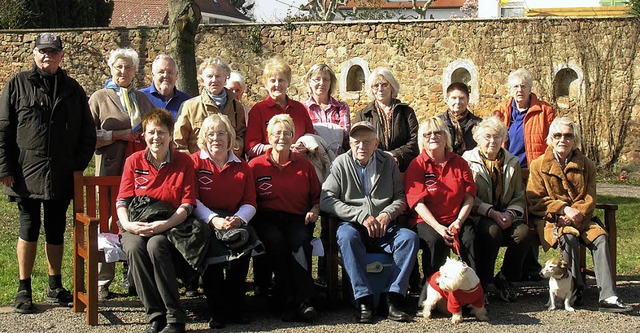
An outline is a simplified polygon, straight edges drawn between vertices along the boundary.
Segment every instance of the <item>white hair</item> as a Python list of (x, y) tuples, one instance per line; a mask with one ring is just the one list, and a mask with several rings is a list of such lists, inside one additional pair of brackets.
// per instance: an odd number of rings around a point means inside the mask
[(231, 71), (229, 75), (228, 83), (234, 82), (238, 82), (243, 88), (246, 88), (246, 84), (244, 78), (240, 72), (236, 71)]
[(177, 74), (178, 70), (177, 64), (173, 58), (168, 55), (164, 54), (160, 54), (158, 55), (157, 55), (152, 64), (152, 73), (155, 73), (158, 68), (157, 68), (160, 61), (165, 61), (173, 63), (174, 66)]
[(138, 53), (134, 50), (129, 48), (125, 49), (124, 48), (120, 48), (111, 51), (109, 57), (107, 61), (109, 67), (112, 67), (117, 60), (122, 58), (131, 60), (134, 66), (135, 71), (137, 71), (139, 63), (139, 58)]
[(509, 74), (507, 82), (509, 88), (511, 88), (514, 84), (516, 80), (521, 81), (519, 80), (524, 81), (524, 83), (529, 87), (527, 88), (532, 88), (533, 86), (533, 77), (531, 73), (527, 70), (523, 68), (519, 68)]

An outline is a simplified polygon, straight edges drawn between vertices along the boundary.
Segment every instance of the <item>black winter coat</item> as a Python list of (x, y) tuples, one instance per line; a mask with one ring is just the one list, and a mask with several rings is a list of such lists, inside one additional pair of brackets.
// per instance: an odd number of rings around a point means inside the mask
[(15, 184), (10, 188), (5, 186), (4, 193), (12, 197), (19, 197), (46, 200), (56, 199), (67, 200), (73, 196), (73, 172), (85, 170), (92, 157), (96, 142), (96, 132), (89, 108), (85, 91), (75, 80), (69, 77), (60, 69), (56, 72), (57, 88), (54, 93), (48, 94), (44, 79), (34, 66), (34, 70), (17, 73), (4, 88), (0, 97), (0, 177), (13, 176)]
[(375, 102), (371, 102), (365, 109), (360, 111), (356, 114), (352, 124), (362, 121), (369, 121), (376, 129), (378, 139), (380, 142), (379, 149), (393, 153), (397, 158), (400, 171), (404, 172), (407, 168), (410, 162), (419, 154), (418, 143), (418, 129), (419, 125), (414, 110), (408, 105), (395, 98), (392, 102), (392, 125), (390, 135), (389, 146), (385, 144), (383, 127), (381, 122), (381, 118), (375, 106)]

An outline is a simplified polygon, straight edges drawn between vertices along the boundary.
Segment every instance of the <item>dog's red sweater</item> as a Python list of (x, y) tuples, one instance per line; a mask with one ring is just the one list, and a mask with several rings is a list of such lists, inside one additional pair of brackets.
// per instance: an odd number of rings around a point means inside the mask
[(480, 308), (485, 305), (484, 292), (482, 287), (479, 283), (474, 289), (468, 291), (466, 290), (445, 291), (441, 289), (436, 282), (436, 279), (440, 277), (440, 272), (436, 272), (429, 278), (429, 285), (442, 295), (447, 301), (447, 310), (451, 313), (458, 313), (462, 311), (462, 306), (469, 304), (475, 307)]

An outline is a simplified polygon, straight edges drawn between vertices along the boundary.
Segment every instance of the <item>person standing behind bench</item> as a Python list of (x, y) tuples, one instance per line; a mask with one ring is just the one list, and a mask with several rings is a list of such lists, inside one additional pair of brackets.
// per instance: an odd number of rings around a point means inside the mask
[(162, 108), (167, 110), (172, 114), (174, 121), (177, 120), (179, 109), (183, 102), (191, 98), (190, 95), (177, 89), (175, 85), (178, 77), (178, 69), (174, 59), (165, 54), (158, 54), (152, 64), (152, 72), (153, 76), (151, 86), (139, 90), (145, 93), (154, 106), (158, 108)]
[[(552, 106), (541, 100), (532, 92), (533, 82), (532, 74), (525, 69), (521, 68), (509, 74), (507, 84), (511, 97), (498, 106), (494, 112), (504, 123), (509, 131), (504, 147), (519, 159), (520, 165), (526, 179), (529, 165), (533, 160), (544, 153), (547, 146), (546, 141), (549, 131), (549, 127), (555, 116)], [(522, 275), (522, 280), (530, 280), (537, 281), (541, 279), (540, 274), (541, 266), (537, 259), (539, 251), (537, 242), (531, 242), (532, 245), (525, 259)]]
[[(144, 141), (141, 137), (142, 133), (141, 120), (145, 113), (154, 107), (145, 94), (135, 89), (133, 81), (138, 67), (139, 61), (137, 52), (132, 49), (116, 49), (111, 51), (107, 62), (112, 76), (106, 83), (104, 88), (93, 93), (89, 100), (90, 109), (94, 119), (97, 136), (95, 167), (95, 176), (121, 176), (126, 157), (138, 150), (144, 149)], [(98, 300), (104, 300), (110, 297), (109, 288), (115, 274), (115, 263), (98, 263)], [(125, 275), (123, 286), (131, 294), (135, 292), (127, 276), (128, 269), (125, 263)]]
[(20, 227), (17, 252), (19, 271), (19, 285), (14, 302), (14, 311), (20, 313), (33, 313), (37, 311), (32, 299), (31, 277), (37, 251), (37, 243), (42, 222), (40, 212), (43, 205), (49, 282), (46, 301), (65, 306), (72, 306), (73, 300), (71, 294), (62, 285), (61, 272), (67, 209), (73, 194), (73, 172), (84, 170), (91, 159), (95, 147), (96, 137), (95, 127), (90, 113), (85, 91), (75, 80), (67, 76), (60, 66), (64, 53), (61, 37), (51, 33), (42, 33), (37, 37), (33, 54), (35, 64), (32, 70), (18, 73), (5, 85), (0, 98), (0, 179), (4, 185), (4, 193), (9, 196), (9, 200), (18, 203)]
[(350, 142), (351, 150), (337, 157), (332, 165), (330, 175), (323, 184), (321, 198), (321, 207), (323, 211), (336, 215), (341, 221), (337, 231), (337, 241), (359, 310), (356, 318), (358, 323), (373, 323), (373, 292), (366, 275), (366, 255), (368, 248), (392, 254), (395, 267), (393, 280), (386, 291), (386, 298), (388, 306), (387, 318), (396, 321), (411, 321), (411, 316), (398, 308), (407, 293), (409, 282), (409, 277), (414, 265), (419, 244), (418, 236), (409, 229), (401, 228), (395, 221), (404, 211), (406, 206), (403, 182), (396, 162), (392, 156), (377, 148), (379, 143), (374, 126), (365, 120), (354, 124), (350, 131)]

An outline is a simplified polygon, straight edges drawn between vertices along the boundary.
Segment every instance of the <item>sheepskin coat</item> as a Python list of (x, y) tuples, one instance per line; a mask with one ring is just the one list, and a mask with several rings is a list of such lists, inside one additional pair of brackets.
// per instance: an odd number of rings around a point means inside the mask
[[(541, 241), (545, 251), (556, 244), (558, 235), (569, 233), (580, 236), (588, 245), (599, 236), (607, 232), (595, 222), (591, 220), (596, 204), (596, 171), (594, 163), (581, 153), (580, 149), (574, 149), (570, 160), (563, 170), (553, 156), (553, 149), (549, 146), (543, 155), (534, 160), (530, 166), (530, 173), (526, 190), (526, 195), (530, 213), (535, 217), (534, 223), (541, 237)], [(566, 205), (577, 209), (586, 216), (581, 223), (570, 226), (564, 226), (556, 229), (555, 224), (558, 216), (564, 215), (563, 210)]]

